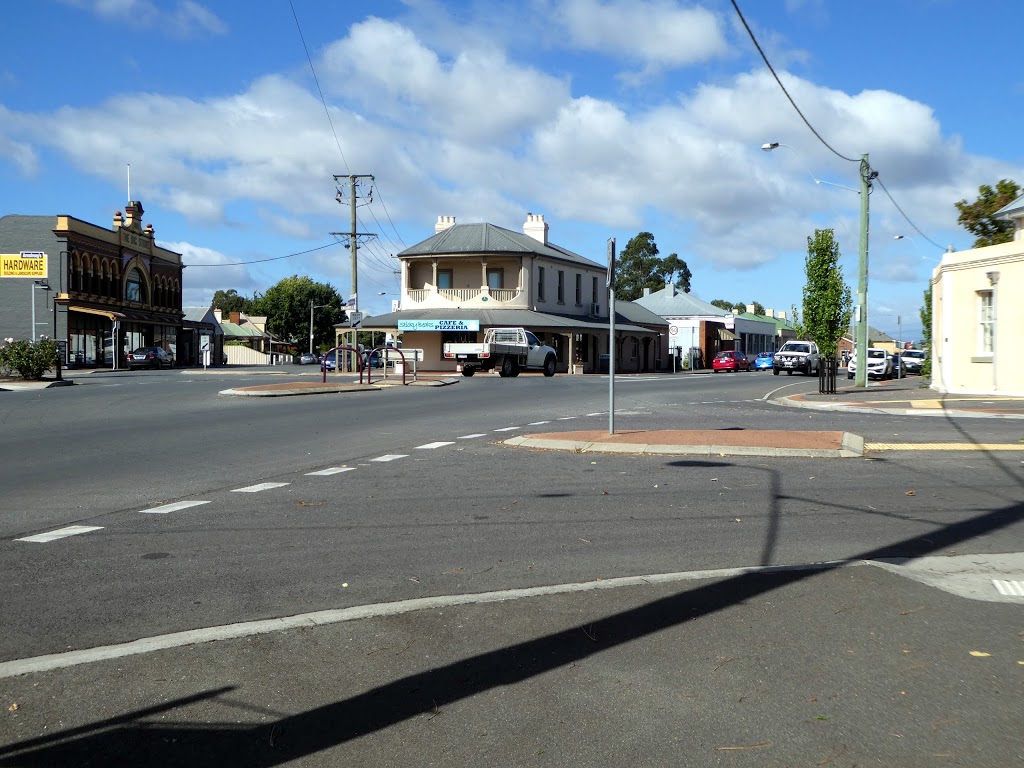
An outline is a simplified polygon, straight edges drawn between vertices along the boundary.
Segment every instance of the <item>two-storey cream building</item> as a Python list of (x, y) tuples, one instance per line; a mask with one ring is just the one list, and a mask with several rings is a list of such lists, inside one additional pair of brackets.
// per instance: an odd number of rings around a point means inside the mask
[[(557, 351), (560, 372), (600, 372), (607, 369), (609, 319), (606, 266), (549, 242), (544, 215), (528, 213), (521, 233), (486, 223), (457, 224), (454, 216), (439, 216), (433, 236), (397, 254), (401, 265), (401, 310), (365, 319), (361, 328), (401, 333), (404, 348), (423, 349), (422, 370), (455, 370), (456, 362), (443, 357), (443, 343), (480, 340), (487, 327), (521, 326), (528, 329)], [(665, 367), (668, 325), (661, 317), (632, 302), (616, 302), (616, 369), (622, 372), (652, 371)], [(472, 330), (455, 331), (438, 329), (450, 320), (467, 321)]]

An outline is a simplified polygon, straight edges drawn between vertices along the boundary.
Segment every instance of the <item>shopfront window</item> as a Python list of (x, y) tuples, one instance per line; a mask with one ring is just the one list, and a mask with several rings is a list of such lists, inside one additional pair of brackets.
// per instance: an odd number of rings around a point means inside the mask
[(132, 269), (127, 276), (125, 286), (125, 298), (127, 301), (145, 303), (145, 295), (144, 284), (142, 276), (138, 269)]

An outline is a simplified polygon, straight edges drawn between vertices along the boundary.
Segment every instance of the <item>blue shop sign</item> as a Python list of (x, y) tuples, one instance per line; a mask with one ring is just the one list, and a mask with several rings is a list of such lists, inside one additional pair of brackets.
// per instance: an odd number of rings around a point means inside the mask
[(473, 319), (469, 320), (398, 320), (398, 331), (479, 331), (479, 320)]

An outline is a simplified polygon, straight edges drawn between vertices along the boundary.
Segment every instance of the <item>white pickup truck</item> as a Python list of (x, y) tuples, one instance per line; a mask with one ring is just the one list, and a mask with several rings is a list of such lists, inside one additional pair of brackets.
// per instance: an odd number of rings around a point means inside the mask
[(516, 377), (521, 370), (542, 370), (545, 376), (554, 376), (557, 366), (557, 354), (552, 347), (542, 344), (534, 334), (522, 328), (489, 328), (485, 330), (483, 342), (460, 343), (452, 342), (444, 343), (443, 352), (445, 359), (456, 359), (464, 376), (471, 377), (477, 370), (488, 371), (497, 368), (501, 377)]

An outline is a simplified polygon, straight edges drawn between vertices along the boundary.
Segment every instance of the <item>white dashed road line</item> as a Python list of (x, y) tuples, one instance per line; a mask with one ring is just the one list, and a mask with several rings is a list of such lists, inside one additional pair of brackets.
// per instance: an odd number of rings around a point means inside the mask
[(427, 450), (434, 449), (454, 444), (454, 441), (437, 441), (414, 447), (417, 450)]
[(521, 428), (517, 426), (512, 426), (510, 427), (499, 428), (492, 431), (498, 432), (501, 432), (517, 430)]
[(286, 482), (266, 482), (250, 486), (236, 489), (233, 489), (232, 492), (254, 493), (285, 486), (291, 484)]
[(569, 416), (565, 417), (560, 417), (556, 420), (572, 420), (578, 418), (575, 416)]
[(461, 436), (457, 438), (459, 440), (472, 439), (486, 436), (486, 433), (475, 433), (472, 434)]
[(37, 543), (45, 543), (67, 537), (86, 533), (97, 530), (101, 530), (103, 526), (88, 526), (74, 525), (63, 528), (27, 537), (16, 539), (18, 541), (23, 541)]
[(165, 514), (183, 509), (189, 508), (210, 503), (209, 501), (183, 501), (155, 507), (150, 509), (141, 510), (141, 513), (148, 514)]
[(595, 412), (593, 413), (589, 413), (585, 415), (589, 417), (605, 415), (605, 412)]
[(408, 455), (394, 454), (388, 454), (369, 460), (375, 462), (388, 462), (393, 461), (399, 459), (408, 457)]
[(350, 471), (352, 471), (356, 468), (350, 467), (334, 467), (326, 469), (307, 473), (304, 473), (308, 476), (327, 476)]
[(533, 422), (528, 424), (527, 426), (535, 426), (550, 423), (550, 421), (536, 421), (538, 422)]

